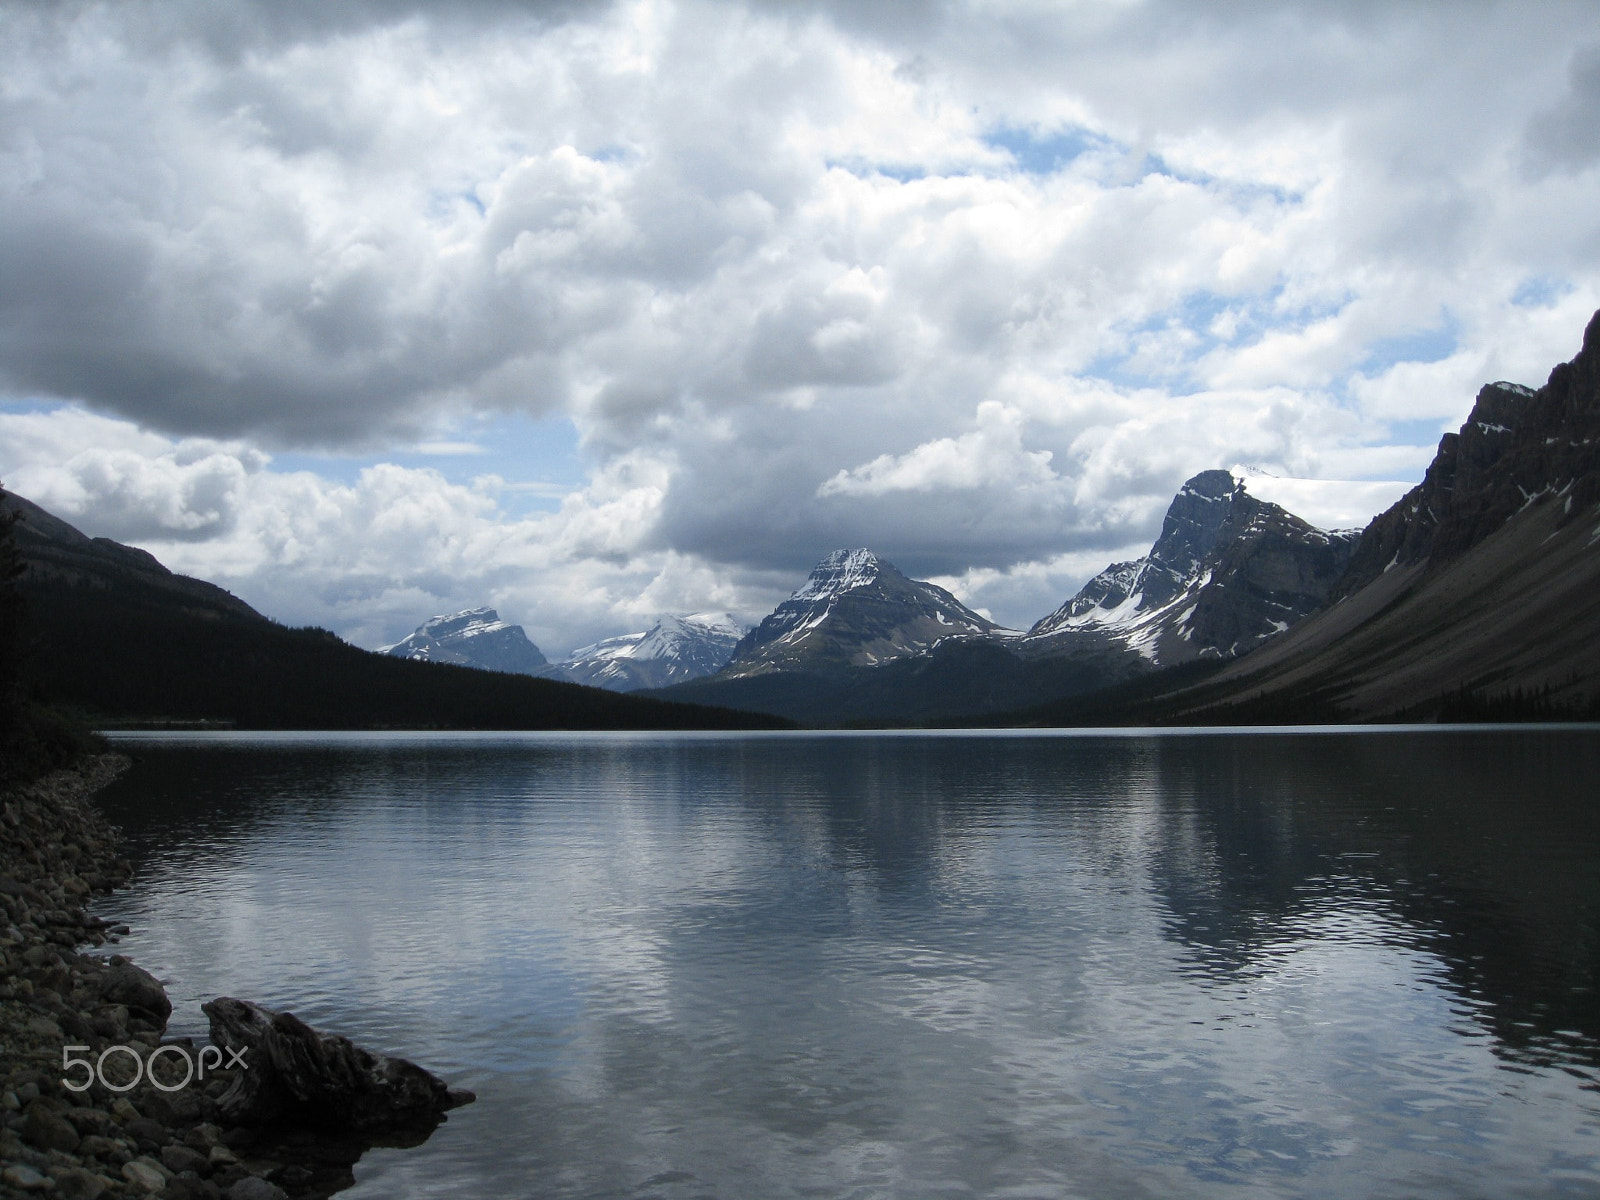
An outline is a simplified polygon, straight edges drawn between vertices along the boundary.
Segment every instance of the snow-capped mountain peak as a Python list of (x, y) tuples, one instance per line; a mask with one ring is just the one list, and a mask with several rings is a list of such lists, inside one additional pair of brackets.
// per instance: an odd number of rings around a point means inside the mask
[(549, 676), (555, 671), (521, 626), (502, 621), (494, 607), (481, 607), (430, 618), (400, 642), (380, 648), (379, 652), (399, 657), (448, 663), (504, 672)]
[(966, 607), (949, 592), (930, 583), (912, 580), (869, 549), (834, 550), (817, 564), (802, 587), (779, 606), (739, 643), (724, 673), (737, 676), (789, 670), (827, 672), (872, 665), (925, 652), (945, 638), (989, 635), (1000, 627)]
[(790, 597), (794, 601), (811, 601), (868, 586), (877, 581), (884, 565), (875, 553), (865, 548), (835, 550), (828, 554), (814, 567), (804, 585)]
[(708, 675), (720, 669), (749, 628), (726, 612), (705, 612), (686, 615), (662, 615), (647, 631), (623, 634), (576, 650), (562, 666), (566, 676), (577, 682), (624, 691), (663, 687)]
[(425, 638), (437, 641), (453, 637), (472, 637), (511, 628), (509, 624), (500, 619), (497, 610), (491, 607), (482, 607), (432, 617), (423, 622), (411, 635), (394, 645), (381, 648), (381, 653), (391, 653), (398, 647), (419, 638)]

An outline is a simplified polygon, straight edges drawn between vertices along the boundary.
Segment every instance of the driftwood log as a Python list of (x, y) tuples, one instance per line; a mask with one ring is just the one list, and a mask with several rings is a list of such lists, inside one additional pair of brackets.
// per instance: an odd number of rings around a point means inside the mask
[(237, 1072), (230, 1087), (217, 1099), (220, 1120), (238, 1125), (290, 1124), (367, 1134), (431, 1128), (442, 1119), (444, 1112), (476, 1099), (471, 1091), (449, 1088), (442, 1080), (408, 1060), (372, 1053), (341, 1036), (313, 1029), (289, 1012), (275, 1012), (236, 998), (220, 997), (202, 1006), (210, 1021), (211, 1040), (224, 1051), (242, 1051), (245, 1069)]

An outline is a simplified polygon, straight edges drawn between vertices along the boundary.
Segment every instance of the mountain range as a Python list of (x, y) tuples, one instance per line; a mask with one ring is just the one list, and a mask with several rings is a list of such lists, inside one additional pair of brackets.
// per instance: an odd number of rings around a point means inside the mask
[(1482, 388), (1461, 431), (1445, 435), (1422, 483), (1362, 530), (1323, 530), (1250, 492), (1248, 480), (1221, 469), (1200, 472), (1181, 487), (1147, 556), (1109, 566), (1023, 635), (999, 628), (933, 585), (910, 580), (869, 550), (836, 551), (738, 647), (720, 674), (657, 693), (827, 724), (944, 722), (1043, 723), (1358, 720), (1600, 714), (1600, 416), (1600, 318), (1595, 314), (1578, 355), (1537, 390), (1501, 381)]
[(835, 550), (753, 630), (723, 612), (663, 617), (648, 630), (606, 639), (551, 664), (520, 628), (486, 607), (433, 618), (380, 655), (356, 650), (323, 630), (286, 630), (215, 585), (173, 574), (145, 552), (84, 534), (19, 497), (0, 495), (23, 518), (17, 531), (34, 618), (41, 686), (74, 704), (106, 715), (218, 720), (265, 726), (710, 727), (789, 720), (822, 725), (1197, 723), (1600, 716), (1600, 313), (1595, 314), (1578, 354), (1537, 390), (1504, 382), (1484, 386), (1460, 431), (1444, 435), (1423, 481), (1361, 531), (1321, 529), (1251, 492), (1249, 479), (1224, 470), (1201, 471), (1180, 488), (1147, 555), (1110, 565), (1027, 631), (1003, 628), (935, 584), (911, 579), (869, 548)]
[(1088, 692), (1201, 658), (1219, 662), (1247, 652), (1317, 609), (1343, 575), (1360, 536), (1356, 531), (1326, 532), (1249, 492), (1246, 481), (1223, 469), (1196, 474), (1177, 492), (1150, 553), (1135, 561), (1112, 564), (1026, 633), (1000, 627), (934, 584), (913, 580), (868, 549), (837, 550), (818, 563), (802, 587), (735, 647), (731, 660), (716, 676), (656, 694), (765, 712), (808, 723), (889, 723), (940, 721), (991, 713)]
[(557, 679), (620, 692), (664, 687), (713, 674), (726, 664), (736, 644), (749, 630), (727, 612), (661, 616), (648, 630), (615, 636), (577, 649), (563, 663), (550, 663), (521, 626), (502, 621), (496, 609), (484, 607), (429, 618), (404, 640), (378, 649), (378, 653), (421, 661), (448, 662), (484, 670)]
[(1338, 719), (1600, 715), (1600, 316), (1597, 312), (1574, 359), (1554, 368), (1541, 389), (1496, 382), (1482, 388), (1460, 432), (1445, 435), (1423, 481), (1370, 524), (1327, 606), (1286, 634), (1228, 667), (1202, 686), (1181, 687), (1148, 701), (1169, 720), (1253, 719), (1272, 711)]

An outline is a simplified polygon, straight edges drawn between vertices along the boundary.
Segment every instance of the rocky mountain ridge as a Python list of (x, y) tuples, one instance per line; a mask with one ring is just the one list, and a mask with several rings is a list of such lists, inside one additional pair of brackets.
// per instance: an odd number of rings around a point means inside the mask
[(24, 583), (30, 587), (61, 587), (104, 594), (115, 590), (128, 602), (163, 606), (208, 620), (267, 622), (267, 618), (228, 591), (209, 582), (174, 573), (146, 551), (104, 538), (93, 538), (18, 494), (0, 491), (0, 507), (19, 516), (14, 535), (25, 566)]
[(714, 676), (657, 693), (665, 697), (722, 705), (820, 724), (940, 721), (993, 713), (1130, 681), (1175, 664), (1241, 655), (1293, 625), (1324, 602), (1359, 540), (1355, 531), (1324, 531), (1249, 492), (1246, 481), (1223, 469), (1196, 474), (1176, 494), (1149, 554), (1136, 561), (1113, 564), (1027, 633), (1001, 628), (935, 585), (909, 579), (870, 549), (838, 550), (823, 558), (802, 586), (739, 644), (727, 666)]

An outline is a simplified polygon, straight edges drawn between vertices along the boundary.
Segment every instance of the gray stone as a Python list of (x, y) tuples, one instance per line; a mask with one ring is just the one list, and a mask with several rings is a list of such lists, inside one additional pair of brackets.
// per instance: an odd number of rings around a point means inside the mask
[(166, 1187), (167, 1176), (153, 1160), (143, 1157), (129, 1162), (122, 1167), (122, 1176), (136, 1193), (140, 1192), (152, 1194), (162, 1191)]
[(225, 1193), (227, 1200), (287, 1200), (287, 1194), (282, 1189), (266, 1180), (258, 1177), (248, 1176), (233, 1183)]
[(9, 1186), (25, 1191), (45, 1191), (54, 1188), (54, 1182), (33, 1168), (23, 1164), (15, 1164), (5, 1168), (0, 1174), (0, 1180)]
[(175, 1173), (190, 1171), (200, 1174), (209, 1173), (210, 1165), (207, 1156), (187, 1146), (179, 1144), (171, 1144), (161, 1148), (160, 1157), (163, 1164)]
[(160, 982), (141, 968), (120, 956), (114, 956), (109, 967), (102, 975), (100, 985), (102, 999), (110, 1003), (125, 1005), (131, 1011), (138, 1011), (148, 1015), (156, 1022), (158, 1028), (164, 1028), (171, 1011), (171, 1004)]
[(165, 1127), (155, 1120), (147, 1117), (141, 1117), (126, 1123), (125, 1134), (142, 1143), (152, 1143), (158, 1145), (165, 1141), (167, 1134)]

